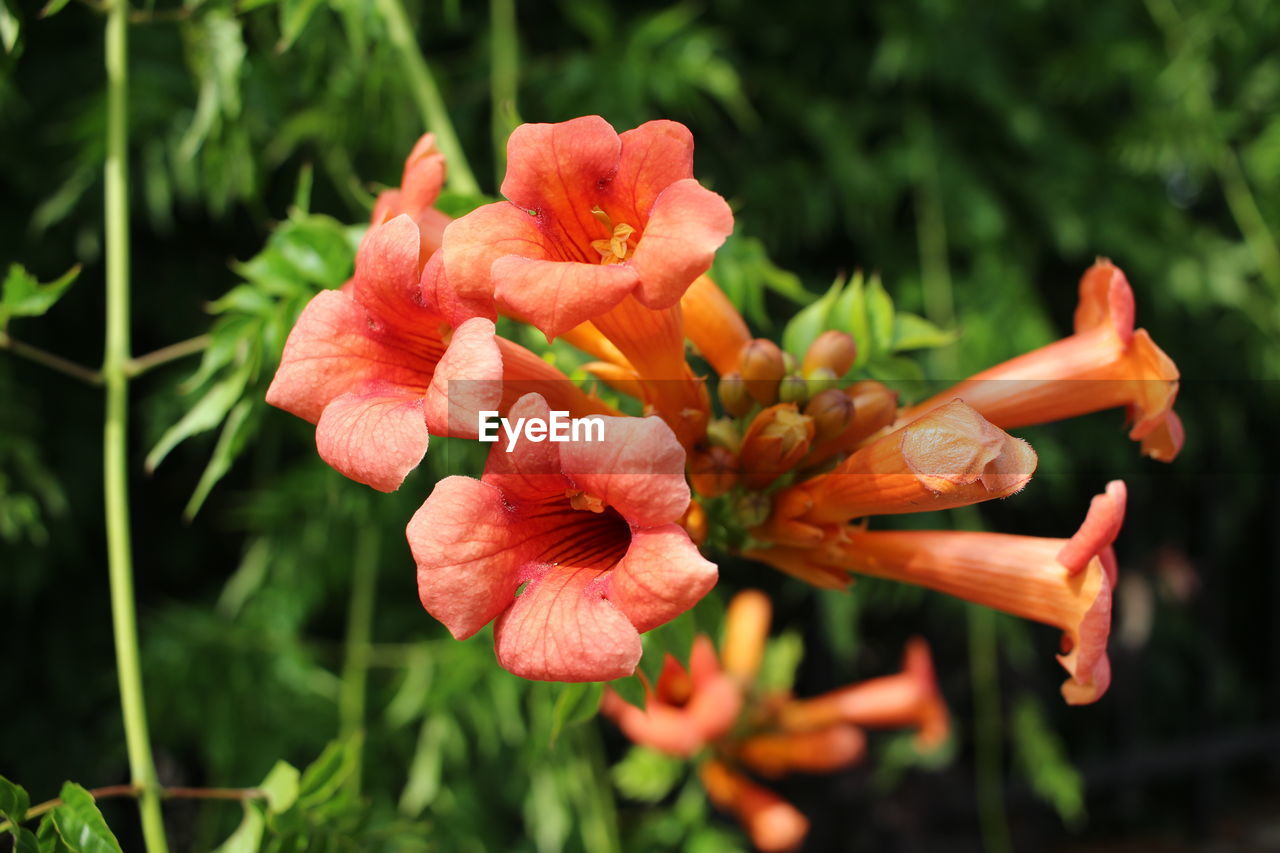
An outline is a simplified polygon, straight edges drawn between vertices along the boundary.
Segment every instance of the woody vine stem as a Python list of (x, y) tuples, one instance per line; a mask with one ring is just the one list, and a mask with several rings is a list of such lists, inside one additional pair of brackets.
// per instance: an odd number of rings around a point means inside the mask
[(105, 174), (106, 284), (106, 340), (102, 375), (107, 393), (104, 423), (104, 497), (110, 591), (117, 670), (130, 771), (133, 783), (137, 788), (143, 836), (147, 853), (167, 853), (156, 771), (150, 744), (142, 682), (134, 597), (127, 466), (128, 391), (130, 352), (129, 325), (129, 230), (127, 122), (128, 98), (127, 46), (128, 0), (114, 0), (107, 14), (105, 41), (105, 64), (107, 80), (107, 117)]

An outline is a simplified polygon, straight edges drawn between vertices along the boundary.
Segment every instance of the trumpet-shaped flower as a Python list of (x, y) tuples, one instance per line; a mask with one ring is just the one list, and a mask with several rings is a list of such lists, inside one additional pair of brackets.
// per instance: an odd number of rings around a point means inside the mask
[(508, 141), (508, 171), (501, 188), (508, 201), (483, 206), (451, 224), (444, 235), (444, 263), (449, 283), (464, 299), (495, 301), (502, 311), (526, 320), (554, 338), (582, 323), (610, 311), (631, 295), (650, 310), (675, 307), (694, 280), (709, 268), (714, 252), (733, 229), (733, 217), (724, 199), (699, 185), (692, 174), (693, 138), (683, 124), (655, 120), (620, 135), (598, 115), (555, 124), (525, 124), (515, 130)]
[(476, 413), (485, 409), (505, 410), (521, 393), (537, 389), (552, 398), (559, 408), (579, 414), (608, 413), (609, 408), (573, 387), (564, 375), (525, 349), (494, 336), (494, 324), (485, 318), (472, 318), (453, 328), (420, 298), (420, 230), (406, 214), (371, 228), (357, 253), (355, 276), (343, 289), (319, 292), (301, 313), (286, 343), (280, 364), (267, 393), (267, 402), (316, 424), (316, 444), (321, 457), (344, 475), (383, 491), (394, 491), (425, 454), (430, 434), (476, 437)]
[[(537, 442), (525, 432), (510, 452), (496, 445), (480, 480), (455, 476), (442, 479), (408, 525), (407, 535), (418, 569), (418, 587), (423, 606), (459, 639), (467, 638), (495, 619), (495, 648), (501, 666), (525, 678), (566, 681), (610, 680), (631, 674), (642, 653), (639, 634), (666, 622), (693, 606), (716, 582), (716, 566), (703, 559), (678, 523), (691, 498), (683, 475), (684, 453), (668, 427), (658, 418), (604, 418), (602, 441)], [(549, 419), (547, 401), (531, 393), (514, 404), (507, 418)]]
[(1037, 459), (1029, 444), (1006, 434), (964, 403), (954, 401), (933, 410), (861, 448), (828, 472), (785, 489), (775, 497), (773, 514), (754, 534), (759, 538), (795, 544), (815, 544), (827, 536), (829, 528), (862, 516), (907, 513), (958, 507), (1013, 494), (1025, 486), (1034, 471)]
[(611, 689), (606, 690), (600, 711), (614, 721), (630, 740), (678, 757), (689, 757), (730, 730), (742, 706), (743, 697), (741, 687), (721, 669), (710, 641), (704, 634), (694, 640), (688, 670), (669, 654), (656, 685), (646, 690), (646, 703), (643, 709), (628, 703)]
[(1073, 335), (981, 372), (905, 412), (903, 418), (910, 418), (959, 397), (999, 427), (1007, 429), (1050, 422), (1112, 408), (1126, 407), (1132, 422), (1129, 437), (1141, 441), (1144, 454), (1163, 461), (1171, 461), (1181, 449), (1184, 435), (1180, 420), (1172, 408), (1179, 388), (1179, 370), (1144, 329), (1134, 329), (1135, 305), (1132, 291), (1123, 272), (1106, 259), (1097, 261), (1082, 277)]
[(808, 834), (809, 820), (792, 805), (773, 792), (761, 786), (717, 760), (710, 760), (700, 767), (699, 775), (710, 800), (718, 807), (735, 815), (746, 830), (752, 844), (765, 853), (783, 853), (797, 848)]
[(778, 710), (779, 727), (789, 731), (821, 730), (838, 723), (847, 723), (866, 728), (916, 728), (918, 746), (924, 750), (934, 749), (947, 739), (950, 728), (948, 709), (938, 688), (929, 648), (923, 639), (915, 638), (908, 643), (904, 656), (903, 669), (899, 674), (880, 677), (844, 687), (816, 697), (789, 701)]
[(1111, 481), (1103, 494), (1094, 498), (1085, 521), (1071, 539), (1060, 539), (965, 531), (874, 531), (847, 527), (837, 539), (817, 547), (776, 546), (752, 552), (748, 555), (796, 574), (833, 578), (843, 570), (915, 584), (1062, 629), (1063, 640), (1058, 660), (1071, 677), (1061, 686), (1064, 697), (1069, 704), (1086, 704), (1097, 700), (1108, 688), (1111, 674), (1107, 651), (1116, 568), (1111, 546), (1123, 521), (1127, 493), (1123, 481)]

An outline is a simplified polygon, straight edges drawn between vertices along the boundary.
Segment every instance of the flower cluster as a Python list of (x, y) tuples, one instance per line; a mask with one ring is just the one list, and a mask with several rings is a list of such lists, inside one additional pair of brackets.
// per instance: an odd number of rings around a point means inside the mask
[[(434, 207), (446, 167), (429, 134), (410, 153), (401, 188), (380, 195), (348, 285), (316, 295), (292, 329), (268, 401), (316, 424), (317, 451), (337, 471), (379, 490), (395, 490), (426, 453), (430, 435), (475, 438), (487, 413), (507, 419), (600, 418), (601, 440), (550, 441), (530, 430), (492, 445), (482, 477), (440, 480), (407, 526), (422, 605), (460, 639), (493, 622), (498, 662), (522, 677), (563, 681), (607, 681), (632, 674), (643, 652), (640, 635), (686, 612), (716, 584), (718, 569), (699, 552), (702, 545), (744, 554), (818, 587), (845, 587), (857, 573), (917, 584), (1062, 629), (1063, 696), (1072, 704), (1094, 702), (1110, 684), (1107, 643), (1117, 567), (1111, 547), (1123, 520), (1126, 492), (1120, 480), (1108, 484), (1075, 534), (1061, 540), (994, 533), (872, 529), (871, 517), (960, 507), (1017, 494), (1036, 473), (1036, 452), (1008, 430), (1123, 407), (1144, 453), (1167, 462), (1182, 448), (1183, 429), (1173, 409), (1179, 371), (1135, 320), (1133, 292), (1119, 267), (1100, 259), (1082, 276), (1073, 334), (906, 406), (889, 387), (857, 373), (859, 341), (840, 329), (817, 330), (792, 353), (753, 333), (707, 272), (735, 223), (727, 202), (693, 178), (693, 136), (679, 123), (656, 120), (620, 134), (598, 116), (522, 126), (511, 135), (501, 199), (452, 220)], [(737, 642), (731, 633), (720, 657), (701, 639), (688, 665), (670, 660), (645, 712), (609, 700), (606, 706), (633, 738), (683, 756), (716, 745), (702, 773), (711, 797), (740, 815), (762, 847), (803, 820), (783, 813), (740, 769), (767, 776), (856, 759), (863, 726), (918, 724), (926, 741), (946, 729), (922, 644), (908, 648), (906, 674), (811, 700), (773, 703), (751, 693), (753, 642)], [(498, 323), (526, 324), (583, 352), (582, 370), (608, 389), (608, 400), (574, 383), (548, 360), (497, 333)], [(767, 607), (755, 593), (734, 608)]]
[(601, 708), (633, 742), (679, 758), (697, 758), (699, 776), (711, 801), (740, 820), (755, 846), (764, 851), (787, 851), (800, 845), (808, 831), (808, 821), (797, 809), (753, 778), (776, 779), (795, 773), (828, 774), (859, 763), (866, 756), (866, 729), (914, 729), (917, 748), (925, 753), (939, 748), (949, 737), (949, 712), (938, 688), (928, 646), (918, 638), (908, 644), (901, 673), (849, 685), (816, 697), (798, 699), (785, 690), (771, 690), (757, 683), (771, 618), (770, 600), (760, 591), (750, 590), (737, 594), (727, 608), (724, 638), (718, 655), (709, 637), (700, 634), (693, 647), (687, 668), (669, 655), (657, 683), (647, 688), (644, 709), (628, 703), (612, 690), (606, 692)]

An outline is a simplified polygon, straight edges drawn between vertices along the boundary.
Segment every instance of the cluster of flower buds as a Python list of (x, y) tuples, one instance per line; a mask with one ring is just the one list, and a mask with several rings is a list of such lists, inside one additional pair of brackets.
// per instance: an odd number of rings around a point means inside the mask
[(902, 672), (854, 684), (811, 698), (796, 698), (787, 690), (771, 689), (758, 683), (771, 619), (770, 600), (761, 592), (749, 590), (737, 594), (728, 605), (719, 654), (705, 634), (696, 639), (687, 668), (668, 655), (657, 683), (647, 687), (645, 708), (633, 706), (609, 689), (601, 708), (633, 742), (696, 763), (699, 776), (711, 802), (740, 821), (755, 846), (763, 851), (787, 851), (798, 847), (808, 832), (808, 818), (761, 782), (795, 774), (828, 774), (859, 764), (866, 755), (866, 730), (915, 730), (917, 748), (925, 752), (939, 749), (949, 737), (949, 713), (937, 685), (928, 646), (917, 638), (908, 644)]
[[(319, 455), (343, 474), (382, 491), (396, 490), (424, 456), (430, 435), (478, 439), (487, 415), (517, 424), (507, 441), (493, 445), (481, 478), (451, 477), (439, 482), (408, 526), (422, 605), (461, 639), (493, 621), (498, 662), (529, 679), (610, 680), (635, 671), (643, 634), (687, 610), (714, 586), (718, 572), (699, 547), (741, 553), (819, 587), (846, 587), (858, 573), (916, 584), (1061, 628), (1066, 701), (1091, 703), (1107, 690), (1111, 595), (1118, 569), (1111, 549), (1123, 517), (1127, 490), (1119, 480), (1108, 485), (1075, 535), (1061, 540), (992, 533), (871, 529), (876, 516), (949, 509), (1014, 495), (1031, 480), (1038, 460), (1031, 446), (1006, 431), (1118, 407), (1130, 415), (1130, 434), (1153, 459), (1172, 460), (1184, 441), (1174, 408), (1179, 371), (1135, 320), (1134, 296), (1122, 271), (1101, 258), (1081, 278), (1073, 334), (904, 407), (886, 385), (852, 374), (859, 342), (838, 329), (816, 332), (801, 354), (758, 337), (706, 272), (734, 224), (728, 203), (693, 178), (693, 136), (679, 123), (657, 120), (620, 134), (594, 115), (557, 124), (524, 124), (511, 135), (501, 199), (453, 220), (433, 207), (446, 167), (427, 135), (408, 157), (401, 188), (382, 194), (347, 286), (315, 295), (290, 334), (267, 400), (315, 424)], [(713, 797), (740, 810), (762, 801), (738, 768), (769, 775), (825, 737), (795, 723), (861, 703), (847, 698), (754, 721), (753, 736), (720, 750), (704, 774)], [(646, 416), (628, 417), (532, 351), (496, 334), (499, 317), (529, 325), (586, 353), (585, 370), (616, 392), (640, 400)], [(559, 439), (518, 425), (559, 413), (604, 424), (601, 441)], [(716, 374), (713, 386), (686, 358), (689, 343)], [(726, 664), (727, 676), (745, 690), (750, 672)]]

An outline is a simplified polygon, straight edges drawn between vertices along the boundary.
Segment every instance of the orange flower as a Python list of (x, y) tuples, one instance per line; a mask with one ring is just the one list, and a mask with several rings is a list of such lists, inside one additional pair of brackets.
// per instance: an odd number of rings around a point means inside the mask
[(433, 206), (443, 186), (446, 170), (445, 158), (437, 149), (433, 133), (428, 133), (420, 137), (405, 162), (400, 187), (386, 190), (377, 197), (371, 217), (371, 225), (377, 225), (387, 222), (402, 214), (408, 214), (417, 225), (421, 234), (420, 253), (420, 264), (424, 264), (441, 246), (444, 229), (453, 219)]
[(1170, 462), (1180, 450), (1184, 439), (1182, 424), (1172, 409), (1180, 385), (1178, 368), (1143, 329), (1134, 330), (1134, 297), (1123, 271), (1101, 258), (1081, 278), (1074, 334), (982, 372), (902, 413), (907, 420), (955, 398), (962, 399), (1004, 430), (1045, 423), (1121, 406), (1126, 407), (1132, 421), (1129, 437), (1142, 442), (1142, 451), (1153, 458)]
[(1111, 481), (1104, 494), (1094, 498), (1085, 521), (1071, 539), (1058, 539), (979, 532), (935, 531), (876, 531), (847, 527), (831, 541), (812, 548), (778, 546), (747, 552), (749, 556), (820, 583), (835, 585), (841, 572), (853, 572), (912, 583), (1064, 630), (1060, 662), (1071, 677), (1061, 686), (1064, 697), (1069, 704), (1086, 704), (1097, 700), (1111, 683), (1107, 649), (1116, 566), (1111, 546), (1123, 521), (1126, 493), (1123, 481)]
[(904, 655), (903, 670), (898, 674), (873, 679), (845, 687), (814, 698), (789, 701), (780, 708), (778, 714), (780, 727), (790, 731), (810, 731), (844, 723), (870, 728), (917, 728), (917, 745), (923, 750), (935, 749), (947, 739), (950, 727), (948, 708), (939, 691), (928, 645), (922, 638), (913, 638), (908, 644)]
[(679, 303), (684, 317), (686, 335), (719, 376), (736, 369), (739, 353), (752, 337), (742, 316), (716, 284), (706, 274), (696, 278)]
[(742, 482), (750, 489), (762, 489), (793, 468), (807, 453), (814, 435), (813, 419), (799, 413), (796, 404), (780, 403), (764, 410), (753, 419), (744, 436), (739, 456)]
[(776, 496), (772, 515), (766, 523), (752, 532), (757, 538), (793, 544), (815, 544), (828, 535), (828, 528), (863, 516), (916, 512), (957, 507), (1013, 494), (1027, 484), (1036, 466), (1036, 455), (1027, 443), (1006, 434), (964, 403), (955, 400), (920, 417), (853, 453), (831, 472), (786, 488)]
[(742, 706), (742, 693), (736, 682), (721, 670), (710, 640), (700, 635), (694, 642), (688, 670), (668, 655), (656, 686), (646, 690), (646, 706), (642, 709), (627, 702), (611, 689), (606, 689), (601, 708), (603, 714), (613, 720), (632, 741), (678, 757), (689, 757), (728, 731), (735, 721)]
[(797, 809), (775, 794), (730, 769), (721, 761), (711, 760), (702, 765), (699, 774), (710, 800), (718, 807), (734, 814), (743, 825), (754, 845), (766, 853), (780, 853), (798, 848), (808, 831), (809, 821)]
[(756, 735), (743, 741), (737, 752), (737, 758), (750, 769), (768, 778), (775, 779), (793, 773), (831, 773), (859, 762), (865, 755), (866, 739), (862, 730), (854, 725), (838, 723), (818, 730), (772, 733)]
[(772, 610), (770, 599), (758, 590), (744, 590), (733, 597), (728, 605), (725, 616), (725, 632), (721, 653), (725, 671), (746, 685), (754, 682), (762, 660), (771, 620)]

